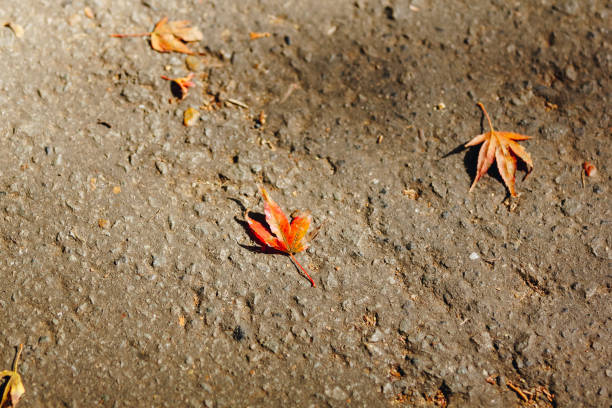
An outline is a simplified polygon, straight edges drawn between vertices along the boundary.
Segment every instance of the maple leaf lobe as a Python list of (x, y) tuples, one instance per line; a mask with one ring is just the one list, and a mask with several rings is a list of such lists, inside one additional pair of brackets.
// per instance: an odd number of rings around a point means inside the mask
[(286, 248), (285, 252), (290, 252), (290, 246), (289, 237), (291, 233), (291, 226), (286, 216), (278, 204), (271, 199), (264, 188), (262, 186), (261, 191), (264, 201), (264, 210), (266, 221), (270, 227), (270, 229), (275, 236), (283, 243)]

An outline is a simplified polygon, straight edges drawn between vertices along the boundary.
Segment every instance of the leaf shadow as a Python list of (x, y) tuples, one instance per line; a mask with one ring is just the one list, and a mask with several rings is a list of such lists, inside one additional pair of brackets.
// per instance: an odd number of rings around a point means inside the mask
[[(472, 183), (477, 173), (477, 165), (480, 146), (474, 146), (468, 150), (464, 158), (464, 166), (470, 177), (470, 183)], [(494, 161), (487, 171), (487, 175), (493, 178), (504, 186), (508, 195), (510, 194), (501, 175), (499, 172), (496, 161)], [(479, 183), (482, 182), (483, 178), (479, 179)]]
[(228, 200), (232, 201), (237, 204), (240, 208), (243, 214), (247, 209), (244, 205), (239, 199), (229, 197)]
[(467, 150), (463, 160), (465, 172), (469, 175), (470, 180), (473, 181), (476, 175), (477, 171), (477, 163), (479, 150), (479, 146), (468, 148), (467, 149), (463, 143), (462, 143), (441, 157), (443, 159), (455, 154), (457, 154), (465, 150)]
[(184, 99), (185, 95), (185, 91), (181, 87), (176, 81), (172, 80), (171, 82), (170, 80), (170, 91), (173, 96), (179, 100)]
[[(261, 245), (251, 245), (237, 244), (253, 253), (284, 254), (284, 253), (267, 247), (261, 244), (255, 235), (250, 229), (248, 224), (245, 220), (240, 218), (237, 215), (233, 220), (241, 226), (252, 241)], [(263, 225), (267, 225), (264, 214), (251, 212), (249, 211), (250, 218), (263, 224)], [(234, 198), (228, 198), (228, 200), (232, 201), (238, 205), (240, 209), (243, 214), (247, 211), (247, 207), (238, 199)]]

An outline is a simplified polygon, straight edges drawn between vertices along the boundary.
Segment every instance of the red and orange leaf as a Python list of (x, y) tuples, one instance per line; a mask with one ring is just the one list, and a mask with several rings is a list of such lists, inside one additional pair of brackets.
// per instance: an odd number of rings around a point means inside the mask
[(309, 280), (313, 287), (316, 287), (315, 282), (297, 260), (293, 254), (301, 252), (308, 248), (309, 242), (309, 238), (313, 238), (316, 233), (307, 238), (306, 235), (312, 221), (312, 217), (308, 211), (297, 211), (292, 214), (291, 224), (287, 217), (280, 207), (268, 194), (262, 186), (261, 191), (264, 201), (264, 211), (267, 223), (270, 228), (270, 232), (260, 223), (250, 218), (247, 210), (245, 217), (251, 231), (255, 236), (263, 245), (285, 253), (290, 256), (292, 260), (303, 272)]
[(532, 137), (511, 132), (498, 132), (494, 130), (489, 116), (482, 103), (478, 103), (486, 117), (490, 127), (490, 131), (475, 137), (463, 146), (468, 147), (475, 146), (482, 143), (478, 156), (477, 169), (477, 173), (473, 182), (470, 188), (470, 192), (474, 189), (477, 182), (481, 177), (485, 175), (494, 161), (497, 163), (499, 172), (511, 195), (516, 197), (515, 184), (516, 162), (517, 157), (521, 159), (527, 166), (527, 173), (525, 177), (533, 170), (533, 164), (530, 154), (522, 147), (516, 141), (526, 140)]

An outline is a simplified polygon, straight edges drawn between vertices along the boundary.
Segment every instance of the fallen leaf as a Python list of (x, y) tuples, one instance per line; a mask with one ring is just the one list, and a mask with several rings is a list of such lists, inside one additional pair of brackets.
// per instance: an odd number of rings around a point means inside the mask
[(478, 180), (488, 171), (494, 160), (496, 160), (499, 172), (504, 182), (508, 188), (512, 196), (517, 196), (515, 189), (516, 157), (521, 158), (527, 166), (527, 173), (524, 178), (533, 170), (533, 163), (530, 156), (523, 147), (519, 145), (516, 141), (531, 139), (530, 136), (509, 132), (495, 131), (493, 127), (489, 116), (482, 103), (478, 103), (486, 117), (490, 128), (489, 132), (476, 136), (472, 140), (465, 144), (465, 148), (478, 145), (482, 143), (479, 153), (477, 167), (477, 173), (469, 192), (473, 190)]
[(184, 116), (183, 121), (184, 126), (192, 126), (196, 123), (200, 116), (200, 115), (199, 111), (194, 108), (190, 107), (184, 112)]
[(22, 382), (20, 374), (17, 371), (19, 358), (23, 349), (23, 344), (20, 344), (13, 366), (13, 371), (6, 370), (0, 371), (0, 378), (10, 377), (9, 378), (5, 385), (0, 402), (0, 408), (15, 407), (25, 392), (25, 389)]
[(171, 81), (171, 92), (173, 96), (180, 100), (184, 99), (188, 93), (188, 88), (195, 86), (195, 83), (191, 81), (195, 74), (191, 73), (185, 77), (174, 78), (170, 78), (164, 75), (161, 76), (161, 78), (166, 80)]
[(203, 39), (203, 34), (198, 28), (189, 26), (190, 22), (186, 20), (174, 21), (168, 22), (168, 18), (164, 17), (156, 24), (153, 31), (148, 33), (126, 34), (111, 34), (111, 37), (119, 38), (151, 36), (151, 45), (153, 49), (159, 52), (176, 52), (188, 54), (195, 54), (185, 43), (190, 42), (199, 41)]
[(187, 46), (185, 42), (199, 41), (203, 39), (203, 35), (201, 31), (194, 27), (189, 27), (189, 21), (184, 20), (168, 22), (167, 16), (157, 23), (151, 35), (151, 42), (152, 48), (160, 52), (171, 52), (173, 51), (188, 54), (195, 54)]
[(303, 251), (309, 247), (309, 242), (315, 237), (319, 230), (319, 228), (313, 230), (310, 234), (306, 234), (310, 226), (312, 219), (309, 211), (296, 211), (291, 214), (292, 219), (290, 223), (281, 208), (269, 196), (266, 190), (262, 186), (261, 193), (264, 199), (264, 209), (266, 221), (270, 229), (270, 231), (260, 223), (250, 218), (248, 214), (249, 210), (245, 211), (245, 218), (251, 231), (264, 247), (268, 247), (287, 254), (291, 259), (302, 271), (310, 281), (312, 287), (316, 287), (315, 282), (308, 273), (295, 258), (294, 254)]

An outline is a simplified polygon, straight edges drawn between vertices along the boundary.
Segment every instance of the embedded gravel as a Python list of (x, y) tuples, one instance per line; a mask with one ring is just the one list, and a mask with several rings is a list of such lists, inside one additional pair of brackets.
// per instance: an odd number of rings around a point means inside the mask
[[(19, 369), (27, 391), (19, 407), (176, 407), (293, 406), (301, 407), (392, 406), (503, 407), (529, 405), (507, 383), (524, 390), (539, 407), (604, 407), (612, 403), (611, 208), (611, 3), (605, 0), (521, 1), (483, 0), (230, 1), (4, 0), (0, 2), (0, 22), (11, 21), (25, 28), (20, 39), (8, 26), (0, 28), (0, 369), (10, 369), (17, 345), (25, 345)], [(262, 184), (285, 210), (309, 209), (321, 231), (309, 250), (297, 255), (319, 286), (314, 289), (285, 256), (258, 252), (244, 227), (243, 210), (264, 211), (257, 186)], [(532, 135), (524, 144), (534, 159), (535, 171), (525, 180), (517, 173), (518, 198), (510, 198), (494, 169), (469, 193), (477, 152), (456, 149), (487, 127), (475, 103), (484, 102), (497, 128)], [(203, 31), (205, 40), (190, 46), (205, 55), (193, 57), (153, 52), (146, 38), (114, 39), (108, 34), (148, 31), (163, 17), (189, 20)], [(183, 77), (193, 69), (197, 85), (182, 102), (175, 101), (163, 76)], [(192, 128), (181, 125), (187, 107), (200, 109), (200, 119)], [(581, 172), (585, 159), (597, 165), (598, 175), (585, 178)], [(272, 35), (251, 41), (249, 32), (267, 32)]]

